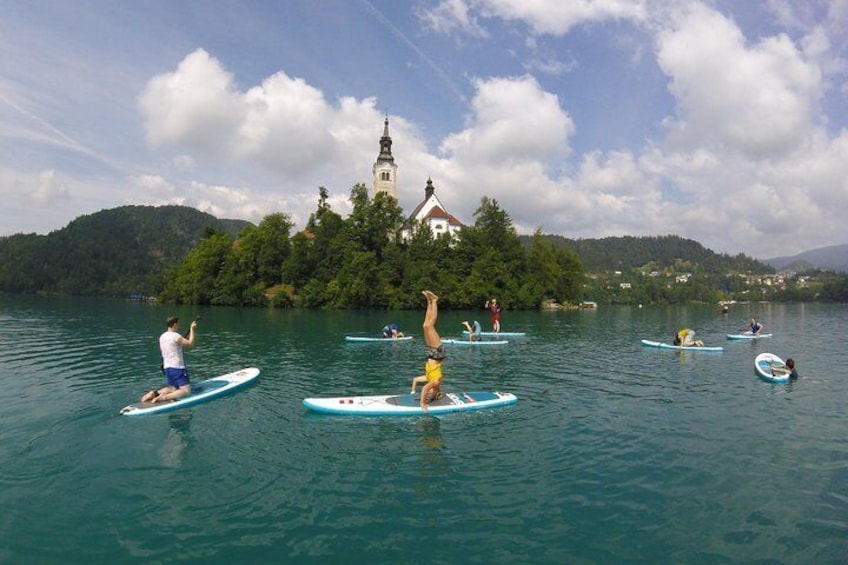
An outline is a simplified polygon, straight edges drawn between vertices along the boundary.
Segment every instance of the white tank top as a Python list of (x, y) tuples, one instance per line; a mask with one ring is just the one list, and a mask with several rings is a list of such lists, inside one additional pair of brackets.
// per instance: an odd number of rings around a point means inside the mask
[(184, 369), (185, 365), (183, 355), (183, 348), (176, 342), (180, 337), (179, 332), (166, 331), (159, 338), (160, 349), (162, 354), (164, 368), (175, 368)]

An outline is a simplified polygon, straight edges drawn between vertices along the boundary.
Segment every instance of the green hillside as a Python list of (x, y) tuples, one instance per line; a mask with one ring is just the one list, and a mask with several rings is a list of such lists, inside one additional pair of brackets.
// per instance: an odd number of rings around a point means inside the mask
[[(544, 236), (556, 247), (563, 247), (576, 253), (580, 258), (587, 272), (621, 271), (625, 272), (633, 269), (690, 271), (705, 274), (723, 274), (732, 272), (747, 273), (768, 273), (774, 271), (773, 267), (742, 254), (734, 256), (716, 253), (704, 247), (698, 242), (672, 235), (644, 237), (625, 236), (596, 239), (570, 239), (555, 235)], [(529, 244), (530, 238), (525, 236), (524, 243)]]
[(21, 234), (0, 238), (0, 291), (16, 293), (49, 293), (97, 296), (121, 296), (135, 293), (149, 295), (158, 293), (163, 287), (162, 274), (170, 267), (180, 262), (205, 234), (216, 232), (234, 236), (250, 223), (238, 220), (220, 220), (209, 214), (184, 206), (125, 206), (79, 217), (63, 228), (47, 235)]

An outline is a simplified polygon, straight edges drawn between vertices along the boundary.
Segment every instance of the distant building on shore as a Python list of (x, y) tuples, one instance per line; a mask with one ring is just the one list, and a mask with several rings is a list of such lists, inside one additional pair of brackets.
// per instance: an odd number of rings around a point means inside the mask
[[(401, 234), (402, 240), (410, 240), (417, 226), (428, 225), (435, 237), (446, 235), (453, 237), (464, 226), (456, 217), (449, 213), (443, 204), (436, 195), (432, 179), (428, 178), (426, 183), (424, 199), (417, 205), (404, 223)], [(385, 117), (383, 134), (380, 140), (380, 152), (373, 166), (373, 192), (372, 197), (382, 192), (398, 200), (398, 191), (397, 176), (398, 166), (392, 153), (392, 141), (389, 131), (389, 120)]]

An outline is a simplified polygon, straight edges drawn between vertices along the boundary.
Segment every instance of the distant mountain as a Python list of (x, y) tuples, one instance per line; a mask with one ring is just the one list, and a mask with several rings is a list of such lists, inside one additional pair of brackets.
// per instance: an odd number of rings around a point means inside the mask
[(213, 232), (226, 233), (234, 237), (250, 222), (238, 220), (220, 220), (209, 214), (184, 206), (125, 206), (78, 217), (63, 228), (45, 235), (19, 234), (0, 238), (0, 291), (19, 293), (53, 293), (73, 295), (105, 295), (154, 294), (161, 290), (163, 275), (169, 268), (183, 260), (189, 251), (206, 235)]
[[(555, 235), (545, 235), (553, 245), (567, 248), (575, 252), (581, 260), (586, 272), (623, 271), (639, 268), (658, 270), (669, 268), (696, 272), (719, 274), (734, 272), (768, 273), (773, 270), (771, 266), (742, 254), (734, 256), (719, 254), (704, 247), (696, 241), (682, 238), (674, 235), (638, 237), (629, 236), (594, 239), (570, 239)], [(529, 245), (530, 240), (529, 236), (520, 236), (525, 245)]]
[(806, 251), (793, 256), (766, 259), (765, 262), (780, 270), (790, 269), (800, 271), (816, 268), (839, 272), (848, 273), (848, 244), (823, 247)]

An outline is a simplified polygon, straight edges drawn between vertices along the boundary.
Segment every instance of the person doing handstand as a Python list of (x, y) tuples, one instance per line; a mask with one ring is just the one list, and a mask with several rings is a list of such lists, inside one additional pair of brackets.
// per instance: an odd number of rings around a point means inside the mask
[(424, 383), (421, 392), (420, 406), (425, 412), (428, 404), (438, 398), (443, 377), (442, 368), (442, 362), (445, 357), (442, 341), (436, 327), (436, 322), (438, 314), (438, 296), (427, 289), (421, 292), (427, 300), (427, 304), (423, 326), (423, 336), (427, 352), (427, 360), (425, 364), (425, 373), (413, 379), (411, 394), (415, 395), (418, 384)]

